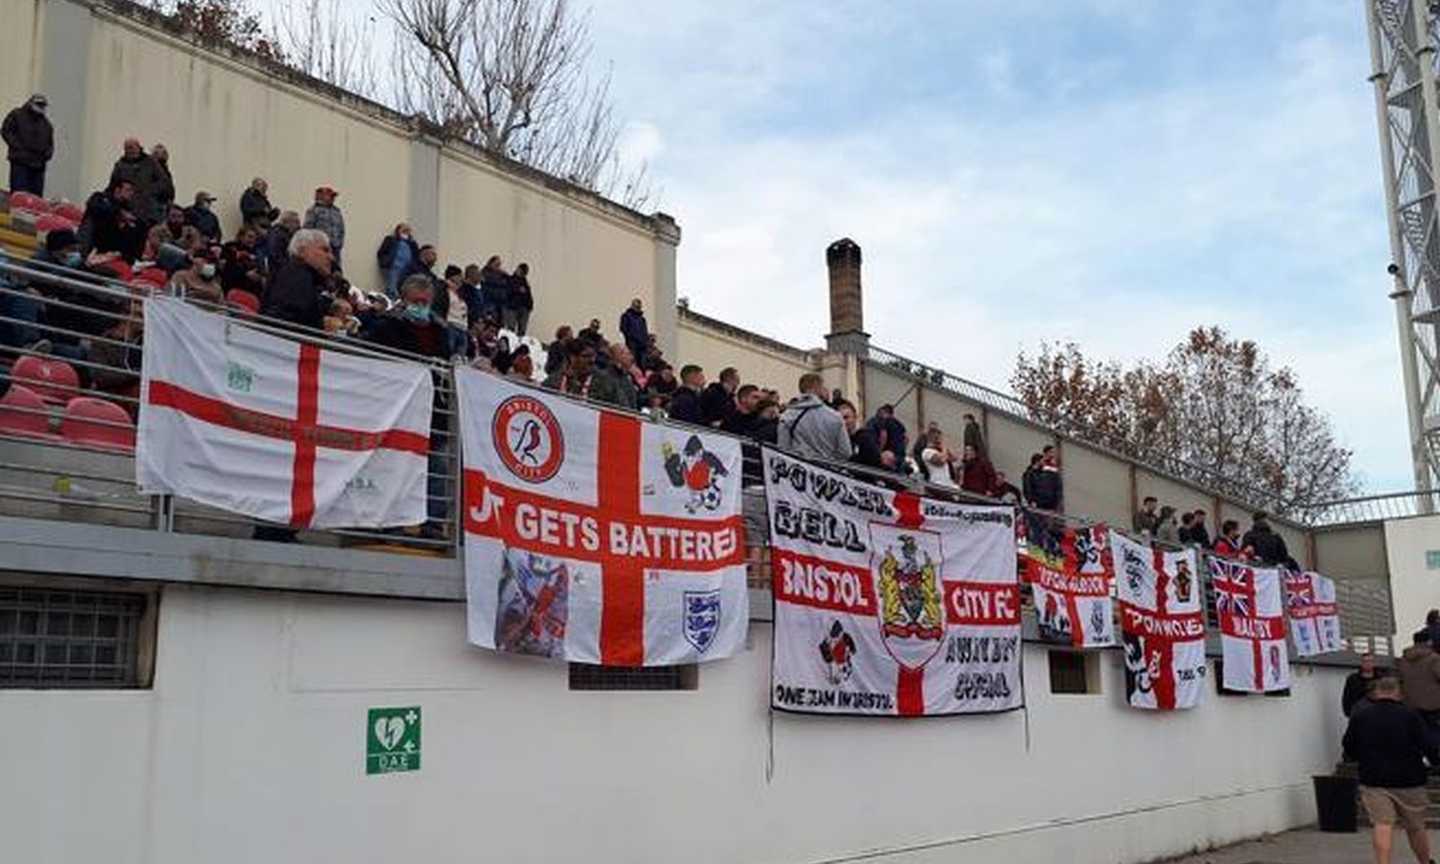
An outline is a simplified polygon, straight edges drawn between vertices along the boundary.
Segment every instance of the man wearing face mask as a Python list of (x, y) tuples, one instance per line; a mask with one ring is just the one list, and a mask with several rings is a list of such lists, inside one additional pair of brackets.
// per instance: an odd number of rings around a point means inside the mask
[[(50, 322), (45, 298), (55, 299), (55, 292), (43, 284), (13, 285), (0, 276), (0, 284), (7, 288), (18, 288), (24, 290), (0, 293), (0, 320), (0, 341), (0, 345), (21, 349), (33, 353), (50, 353), (70, 359), (84, 359), (85, 353), (80, 345), (67, 342), (68, 338), (55, 334), (52, 341), (45, 328), (57, 326), (57, 322)], [(32, 260), (60, 266), (78, 268), (82, 264), (78, 244), (74, 232), (62, 228), (48, 233), (45, 245), (34, 253)], [(5, 256), (0, 249), (0, 259)]]
[(401, 300), (390, 311), (376, 317), (362, 337), (369, 341), (408, 353), (441, 358), (448, 357), (446, 330), (432, 310), (433, 286), (428, 276), (417, 274), (407, 278), (400, 286)]
[(42, 94), (36, 93), (23, 105), (9, 112), (0, 127), (0, 135), (7, 146), (10, 169), (9, 187), (13, 191), (26, 191), (43, 197), (46, 167), (54, 152), (54, 129), (46, 114), (48, 99)]
[(192, 254), (190, 267), (175, 272), (170, 281), (170, 291), (176, 296), (191, 300), (220, 305), (224, 299), (224, 293), (217, 279), (217, 265), (204, 254)]
[(261, 311), (263, 315), (319, 330), (330, 305), (323, 293), (331, 274), (331, 249), (329, 240), (323, 232), (312, 229), (302, 229), (295, 232), (290, 241), (289, 260), (280, 269), (264, 295)]

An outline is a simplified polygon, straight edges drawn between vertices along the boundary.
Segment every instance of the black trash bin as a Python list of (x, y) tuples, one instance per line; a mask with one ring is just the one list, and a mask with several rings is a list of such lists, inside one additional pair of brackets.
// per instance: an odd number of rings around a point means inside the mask
[(1358, 782), (1357, 778), (1331, 775), (1315, 775), (1313, 780), (1319, 826), (1320, 831), (1339, 833), (1355, 833), (1357, 829), (1357, 804)]

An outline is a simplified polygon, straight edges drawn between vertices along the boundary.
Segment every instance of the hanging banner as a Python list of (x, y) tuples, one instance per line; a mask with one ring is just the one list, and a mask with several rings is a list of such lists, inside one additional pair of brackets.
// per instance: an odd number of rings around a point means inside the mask
[(1191, 709), (1199, 703), (1209, 674), (1205, 652), (1205, 621), (1195, 551), (1191, 549), (1168, 551), (1139, 542), (1117, 532), (1110, 533), (1110, 544), (1117, 572), (1125, 666), (1127, 701), (1132, 708), (1159, 710)]
[(1308, 657), (1342, 650), (1340, 622), (1334, 581), (1320, 574), (1312, 572), (1286, 572), (1284, 577), (1292, 637), (1298, 657)]
[(1262, 568), (1211, 557), (1210, 566), (1217, 615), (1221, 632), (1223, 667), (1223, 685), (1229, 690), (1262, 693), (1287, 689), (1291, 685), (1282, 594), (1281, 570), (1274, 568)]
[(1114, 570), (1108, 539), (1109, 531), (1105, 525), (1067, 526), (1060, 520), (1046, 514), (1022, 511), (1025, 540), (1021, 546), (1021, 576), (1032, 588), (1039, 634), (1042, 640), (1082, 648), (1110, 647), (1116, 644), (1112, 594)]
[(916, 716), (995, 712), (1021, 707), (1021, 625), (1013, 508), (964, 505), (893, 491), (806, 463), (767, 448), (763, 454), (770, 529), (775, 608), (772, 707), (803, 713)]
[(743, 645), (748, 625), (744, 530), (741, 515), (741, 454), (738, 440), (597, 409), (550, 392), (521, 386), (482, 372), (456, 368), (464, 461), (464, 520), (469, 642), (486, 648), (610, 666), (672, 665), (727, 658)]

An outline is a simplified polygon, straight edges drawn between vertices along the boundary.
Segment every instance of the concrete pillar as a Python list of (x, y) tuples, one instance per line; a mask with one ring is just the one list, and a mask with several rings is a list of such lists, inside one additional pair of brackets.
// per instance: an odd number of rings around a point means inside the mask
[(88, 139), (86, 125), (89, 93), (88, 80), (94, 20), (89, 6), (67, 0), (48, 0), (40, 5), (37, 75), (35, 91), (46, 94), (49, 103), (48, 115), (55, 130), (55, 154), (47, 167), (46, 196), (83, 202), (92, 190), (85, 187), (84, 168)]
[[(427, 124), (416, 122), (410, 141), (409, 164), (409, 193), (407, 203), (407, 219), (419, 243), (438, 243), (440, 228), (440, 201), (439, 197), (441, 156), (444, 145), (443, 141)], [(440, 250), (443, 254), (454, 250)]]
[(654, 303), (647, 310), (647, 317), (662, 351), (668, 356), (676, 357), (678, 315), (676, 310), (677, 298), (676, 256), (681, 237), (681, 228), (671, 216), (662, 212), (656, 212), (651, 217), (655, 227), (654, 256)]

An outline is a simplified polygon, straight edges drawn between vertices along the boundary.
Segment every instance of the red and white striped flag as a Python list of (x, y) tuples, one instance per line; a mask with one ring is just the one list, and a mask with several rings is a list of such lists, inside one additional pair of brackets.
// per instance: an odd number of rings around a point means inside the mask
[(1310, 572), (1286, 572), (1285, 583), (1293, 641), (1298, 656), (1305, 657), (1342, 650), (1340, 622), (1334, 581), (1318, 573)]
[(1133, 540), (1117, 531), (1110, 534), (1120, 601), (1127, 698), (1130, 707), (1152, 710), (1174, 710), (1195, 708), (1203, 695), (1208, 674), (1205, 646), (1205, 618), (1195, 550), (1166, 550)]
[(1261, 693), (1287, 689), (1291, 685), (1280, 569), (1253, 567), (1243, 563), (1211, 557), (1210, 564), (1217, 617), (1220, 625), (1225, 687), (1230, 690)]
[(419, 364), (369, 359), (290, 340), (199, 309), (175, 298), (157, 297), (146, 300), (141, 402), (136, 453), (137, 483), (145, 494), (169, 493), (251, 517), (301, 528), (384, 527), (420, 524), (426, 517), (426, 475), (433, 393), (430, 371)]
[(520, 386), (475, 370), (457, 369), (464, 461), (465, 552), (469, 642), (487, 648), (610, 666), (671, 665), (729, 657), (743, 646), (749, 618), (741, 496), (741, 454), (738, 440), (682, 427), (646, 423), (637, 417), (594, 408), (553, 393)]

